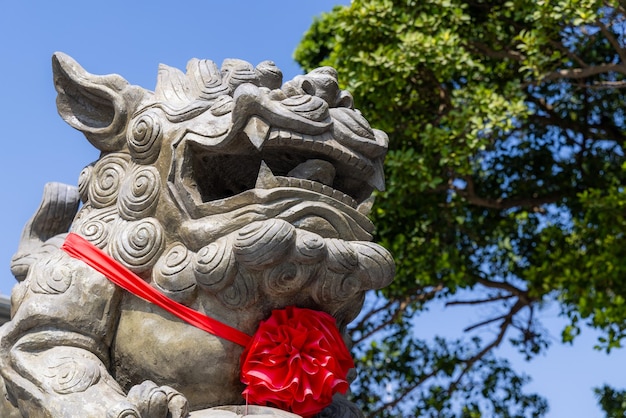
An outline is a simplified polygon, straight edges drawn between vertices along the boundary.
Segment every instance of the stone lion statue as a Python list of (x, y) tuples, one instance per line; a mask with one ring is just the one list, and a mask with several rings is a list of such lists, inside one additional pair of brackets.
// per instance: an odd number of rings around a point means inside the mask
[[(393, 258), (384, 248), (371, 242), (373, 226), (368, 219), (374, 189), (384, 189), (382, 164), (387, 148), (387, 135), (372, 128), (353, 106), (351, 94), (339, 88), (336, 71), (326, 66), (283, 84), (281, 71), (269, 60), (254, 66), (242, 60), (228, 59), (219, 67), (210, 60), (190, 59), (185, 72), (161, 64), (155, 92), (130, 84), (119, 75), (92, 75), (66, 54), (53, 55), (53, 69), (59, 115), (102, 153), (80, 173), (77, 187), (55, 183), (47, 184), (41, 206), (26, 226), (11, 268), (18, 281), (12, 294), (12, 320), (0, 328), (0, 370), (6, 391), (2, 417), (213, 417), (242, 416), (241, 346), (196, 328), (151, 303), (113, 284), (101, 273), (59, 249), (69, 233), (78, 234), (166, 297), (250, 335), (273, 310), (292, 305), (330, 314), (345, 337), (346, 326), (360, 313), (366, 291), (386, 286), (394, 276)], [(362, 415), (338, 393), (319, 416), (346, 417)], [(251, 406), (247, 415), (297, 416), (266, 406)]]

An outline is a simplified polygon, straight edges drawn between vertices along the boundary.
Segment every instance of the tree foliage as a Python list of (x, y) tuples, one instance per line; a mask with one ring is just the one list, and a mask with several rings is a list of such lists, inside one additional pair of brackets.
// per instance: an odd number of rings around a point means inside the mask
[(621, 418), (626, 417), (626, 390), (616, 390), (606, 385), (605, 385), (600, 388), (593, 389), (599, 400), (600, 407), (606, 414), (607, 418)]
[[(363, 366), (354, 397), (373, 416), (541, 416), (547, 409), (544, 399), (521, 392), (525, 379), (491, 353), (507, 338), (530, 358), (548, 346), (537, 310), (544, 304), (556, 300), (569, 323), (562, 332), (563, 341), (571, 343), (584, 325), (600, 330), (599, 348), (609, 351), (620, 346), (626, 334), (626, 181), (624, 93), (626, 88), (626, 2), (590, 0), (355, 0), (348, 6), (340, 6), (316, 19), (294, 55), (305, 71), (324, 64), (335, 67), (344, 86), (353, 93), (355, 104), (373, 125), (390, 134), (390, 150), (385, 165), (387, 189), (379, 194), (373, 213), (377, 240), (396, 256), (397, 280), (375, 300), (355, 327), (357, 338), (355, 350)], [(496, 330), (493, 340), (423, 341), (411, 326), (413, 318), (434, 301), (443, 299), (448, 305), (489, 306), (498, 314), (470, 327), (469, 331), (489, 326)]]

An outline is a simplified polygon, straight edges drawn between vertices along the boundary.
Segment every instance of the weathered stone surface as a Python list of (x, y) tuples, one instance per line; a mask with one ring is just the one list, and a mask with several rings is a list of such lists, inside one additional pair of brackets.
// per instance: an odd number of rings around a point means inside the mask
[[(59, 114), (103, 153), (80, 173), (77, 187), (55, 184), (47, 185), (41, 207), (26, 227), (11, 268), (19, 282), (12, 293), (13, 319), (0, 329), (0, 370), (8, 392), (3, 416), (56, 417), (166, 417), (241, 416), (241, 409), (209, 409), (217, 406), (243, 404), (238, 361), (243, 348), (197, 329), (152, 305), (117, 288), (103, 276), (58, 249), (68, 230), (81, 235), (169, 297), (251, 335), (272, 310), (290, 305), (325, 311), (335, 317), (341, 330), (359, 313), (366, 290), (381, 288), (393, 280), (393, 259), (385, 249), (370, 242), (373, 226), (368, 219), (372, 190), (384, 187), (382, 164), (387, 145), (386, 134), (372, 128), (353, 107), (349, 93), (340, 90), (332, 68), (321, 68), (282, 85), (281, 71), (268, 61), (255, 66), (240, 60), (226, 60), (220, 68), (210, 60), (190, 60), (186, 72), (161, 65), (155, 92), (128, 84), (120, 75), (91, 75), (68, 56), (57, 52), (52, 59)], [(320, 416), (357, 417), (361, 414), (341, 396)], [(268, 409), (252, 408), (253, 416), (271, 415)], [(276, 416), (293, 416), (281, 411)]]
[(211, 408), (200, 411), (195, 411), (190, 414), (190, 418), (235, 418), (244, 417), (267, 418), (298, 418), (299, 416), (294, 414), (273, 408), (268, 407), (236, 405), (234, 406), (223, 406)]

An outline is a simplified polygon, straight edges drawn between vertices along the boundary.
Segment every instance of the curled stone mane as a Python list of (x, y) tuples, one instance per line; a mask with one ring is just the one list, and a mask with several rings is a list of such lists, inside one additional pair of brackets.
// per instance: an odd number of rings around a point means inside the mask
[[(151, 280), (165, 294), (175, 300), (195, 307), (199, 289), (229, 308), (247, 308), (260, 301), (265, 305), (258, 314), (261, 319), (272, 309), (291, 304), (325, 310), (336, 317), (340, 325), (346, 325), (358, 314), (364, 293), (367, 289), (383, 287), (385, 278), (392, 274), (393, 262), (388, 253), (379, 250), (377, 246), (367, 242), (353, 242), (323, 237), (312, 232), (299, 229), (285, 221), (276, 219), (254, 222), (239, 230), (225, 235), (196, 251), (187, 248), (171, 230), (167, 236), (161, 223), (151, 216), (154, 212), (161, 186), (155, 167), (138, 164), (125, 154), (117, 153), (106, 156), (98, 162), (93, 170), (84, 170), (81, 176), (81, 187), (89, 190), (88, 197), (71, 230), (84, 236), (95, 245), (107, 251), (118, 261), (131, 270)], [(94, 177), (91, 173), (101, 173)]]

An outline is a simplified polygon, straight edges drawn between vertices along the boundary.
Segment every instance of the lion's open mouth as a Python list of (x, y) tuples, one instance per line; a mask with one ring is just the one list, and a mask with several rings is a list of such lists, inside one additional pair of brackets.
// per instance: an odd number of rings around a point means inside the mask
[(261, 149), (243, 154), (220, 154), (192, 142), (187, 144), (187, 161), (191, 162), (187, 172), (184, 176), (188, 178), (187, 185), (196, 189), (195, 194), (203, 203), (226, 199), (252, 189), (270, 189), (278, 187), (284, 187), (308, 190), (330, 197), (355, 209), (372, 194), (373, 188), (368, 182), (374, 174), (374, 170), (370, 163), (361, 157), (336, 143), (331, 136), (310, 136), (297, 134), (284, 130), (275, 129), (270, 132)]

